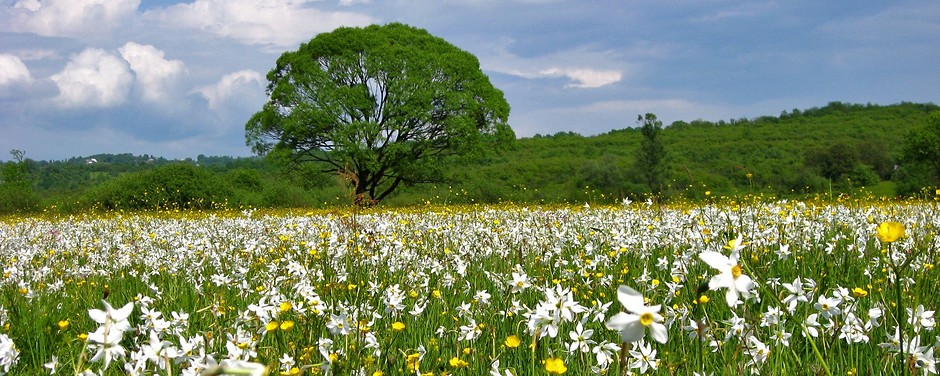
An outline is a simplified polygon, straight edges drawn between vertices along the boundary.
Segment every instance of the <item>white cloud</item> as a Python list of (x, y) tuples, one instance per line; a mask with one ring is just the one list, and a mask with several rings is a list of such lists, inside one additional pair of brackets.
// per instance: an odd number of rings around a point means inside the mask
[(186, 70), (184, 63), (178, 60), (165, 60), (164, 52), (151, 45), (143, 45), (133, 42), (128, 42), (118, 50), (121, 55), (130, 65), (136, 76), (136, 82), (141, 92), (142, 100), (150, 102), (157, 102), (166, 99), (176, 81)]
[(126, 62), (120, 58), (100, 49), (89, 48), (77, 55), (73, 55), (63, 71), (50, 77), (59, 88), (59, 94), (53, 101), (60, 106), (68, 108), (81, 107), (110, 107), (123, 103), (126, 99), (133, 82), (133, 77)]
[(485, 52), (480, 55), (481, 65), (483, 69), (524, 78), (533, 79), (559, 77), (565, 77), (572, 81), (565, 86), (571, 88), (596, 88), (620, 82), (625, 76), (624, 70), (630, 67), (628, 63), (621, 61), (615, 53), (607, 51), (593, 51), (586, 47), (570, 50), (558, 51), (547, 55), (532, 57), (522, 57), (509, 52), (509, 45), (513, 42), (506, 40), (486, 44), (478, 49)]
[(19, 0), (14, 7), (16, 16), (12, 23), (14, 31), (29, 32), (45, 36), (58, 36), (73, 37), (77, 35), (98, 35), (105, 34), (134, 14), (135, 14), (141, 0), (48, 0), (41, 2), (37, 0)]
[(248, 95), (262, 93), (266, 81), (263, 75), (258, 72), (251, 70), (242, 70), (225, 75), (216, 84), (200, 87), (196, 91), (206, 98), (209, 104), (209, 108), (213, 110), (218, 110), (224, 102), (235, 97), (240, 93)]
[(320, 33), (332, 30), (341, 26), (361, 26), (375, 23), (374, 19), (365, 15), (348, 12), (330, 12), (306, 7), (307, 0), (285, 0), (281, 1), (257, 0), (196, 0), (195, 2), (178, 4), (170, 7), (146, 12), (145, 17), (154, 19), (171, 27), (202, 30), (216, 35), (231, 38), (246, 44), (269, 45), (280, 47), (294, 47)]
[(596, 88), (612, 84), (618, 82), (622, 79), (622, 73), (614, 70), (574, 69), (556, 68), (550, 68), (538, 72), (538, 76), (557, 77), (567, 77), (574, 82), (567, 85), (567, 87), (584, 88)]
[(6, 54), (0, 54), (0, 87), (17, 83), (28, 83), (32, 81), (32, 77), (27, 67), (17, 56)]

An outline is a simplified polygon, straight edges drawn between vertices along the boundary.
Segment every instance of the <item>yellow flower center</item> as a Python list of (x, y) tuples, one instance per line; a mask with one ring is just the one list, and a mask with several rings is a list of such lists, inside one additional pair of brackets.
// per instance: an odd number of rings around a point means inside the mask
[(653, 323), (654, 317), (652, 313), (648, 312), (644, 313), (640, 316), (640, 323), (645, 326), (649, 326)]
[(735, 279), (739, 277), (742, 273), (742, 269), (739, 265), (735, 264), (731, 269), (732, 275)]

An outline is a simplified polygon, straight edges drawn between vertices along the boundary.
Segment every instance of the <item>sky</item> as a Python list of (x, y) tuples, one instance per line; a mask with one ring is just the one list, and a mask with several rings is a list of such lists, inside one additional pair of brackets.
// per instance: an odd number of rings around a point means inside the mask
[(940, 103), (940, 4), (937, 0), (861, 1), (678, 0), (664, 1), (598, 0), (583, 1), (535, 0), (0, 0), (0, 160), (11, 160), (10, 149), (24, 150), (28, 159), (59, 160), (101, 153), (146, 154), (174, 159), (206, 156), (250, 156), (243, 125), (266, 102), (266, 76), (280, 54), (335, 28), (399, 22), (424, 29), (479, 58), (482, 69), (511, 105), (509, 123), (519, 137), (570, 131), (589, 136), (635, 126), (637, 114), (654, 113), (666, 124), (699, 119), (713, 121), (779, 115), (782, 111), (820, 107), (834, 101), (887, 105), (901, 102)]

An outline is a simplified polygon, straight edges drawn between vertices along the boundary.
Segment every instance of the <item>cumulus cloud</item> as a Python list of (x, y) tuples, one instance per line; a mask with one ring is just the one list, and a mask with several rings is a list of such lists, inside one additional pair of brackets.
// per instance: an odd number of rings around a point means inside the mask
[(37, 0), (20, 0), (14, 6), (14, 18), (12, 25), (14, 31), (29, 32), (45, 36), (63, 36), (70, 37), (78, 35), (96, 35), (105, 34), (124, 21), (129, 17), (135, 15), (141, 0), (46, 0), (41, 2)]
[(241, 94), (255, 96), (262, 94), (265, 83), (265, 78), (261, 73), (251, 70), (242, 70), (228, 74), (223, 77), (215, 84), (201, 87), (195, 90), (200, 94), (208, 101), (209, 108), (213, 110), (219, 110), (222, 105), (229, 100), (237, 97)]
[(27, 83), (32, 81), (32, 77), (27, 67), (17, 56), (6, 54), (0, 54), (0, 87), (11, 85), (15, 83)]
[(124, 60), (128, 62), (136, 77), (136, 83), (140, 91), (141, 97), (144, 101), (157, 102), (165, 100), (171, 92), (171, 88), (186, 70), (184, 63), (179, 60), (168, 60), (164, 58), (164, 52), (151, 45), (144, 45), (133, 42), (128, 42), (118, 50)]
[(361, 26), (374, 23), (374, 19), (365, 15), (348, 12), (330, 12), (307, 7), (308, 0), (285, 0), (281, 1), (257, 0), (197, 0), (191, 3), (182, 3), (170, 7), (145, 12), (144, 16), (158, 21), (171, 27), (201, 30), (216, 35), (234, 39), (242, 43), (256, 45), (270, 45), (278, 47), (293, 47), (319, 33), (330, 31), (341, 26)]
[(50, 77), (59, 88), (59, 94), (53, 101), (58, 105), (65, 108), (88, 107), (111, 107), (125, 102), (130, 89), (133, 83), (133, 77), (126, 61), (103, 50), (89, 47), (79, 54), (72, 56), (63, 71)]

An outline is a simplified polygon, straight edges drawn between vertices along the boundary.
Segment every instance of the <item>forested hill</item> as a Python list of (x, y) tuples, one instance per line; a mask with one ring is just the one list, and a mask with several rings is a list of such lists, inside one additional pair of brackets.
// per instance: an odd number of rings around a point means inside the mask
[[(903, 142), (911, 130), (926, 123), (928, 113), (940, 110), (936, 104), (857, 105), (834, 102), (820, 108), (786, 111), (777, 116), (714, 122), (702, 121), (680, 121), (664, 126), (661, 135), (667, 153), (664, 196), (703, 197), (706, 192), (718, 196), (760, 191), (783, 196), (835, 192), (853, 192), (862, 187), (878, 195), (915, 194), (921, 187), (934, 185), (936, 177), (918, 166), (904, 165), (899, 159)], [(266, 159), (200, 156), (194, 160), (172, 161), (157, 156), (125, 154), (102, 154), (57, 161), (4, 162), (0, 183), (0, 213), (25, 208), (83, 206), (130, 207), (185, 200), (218, 201), (237, 206), (312, 206), (349, 202), (348, 191), (337, 177), (311, 171), (285, 171)], [(554, 202), (611, 201), (622, 197), (641, 198), (649, 192), (635, 163), (642, 136), (632, 119), (624, 119), (624, 129), (589, 137), (567, 132), (520, 139), (510, 151), (454, 160), (446, 175), (447, 183), (406, 187), (385, 201), (389, 204), (412, 204), (426, 201), (467, 202), (523, 201), (528, 202)], [(182, 192), (170, 198), (170, 192)]]
[[(662, 133), (666, 149), (669, 168), (667, 179), (672, 193), (696, 194), (688, 191), (729, 194), (759, 190), (780, 194), (819, 192), (849, 189), (865, 186), (873, 188), (880, 194), (894, 195), (892, 180), (897, 177), (898, 156), (903, 139), (914, 126), (925, 122), (929, 112), (940, 109), (937, 105), (908, 103), (886, 106), (848, 104), (833, 102), (824, 107), (786, 111), (777, 116), (714, 122), (703, 121), (675, 122), (665, 127)], [(630, 119), (625, 119), (625, 128), (596, 136), (584, 137), (571, 133), (520, 139), (516, 149), (477, 163), (467, 160), (455, 174), (464, 183), (478, 183), (477, 190), (508, 189), (514, 186), (536, 188), (551, 194), (567, 190), (569, 197), (588, 191), (632, 195), (646, 191), (633, 164), (642, 136)], [(495, 197), (509, 192), (494, 192)]]

